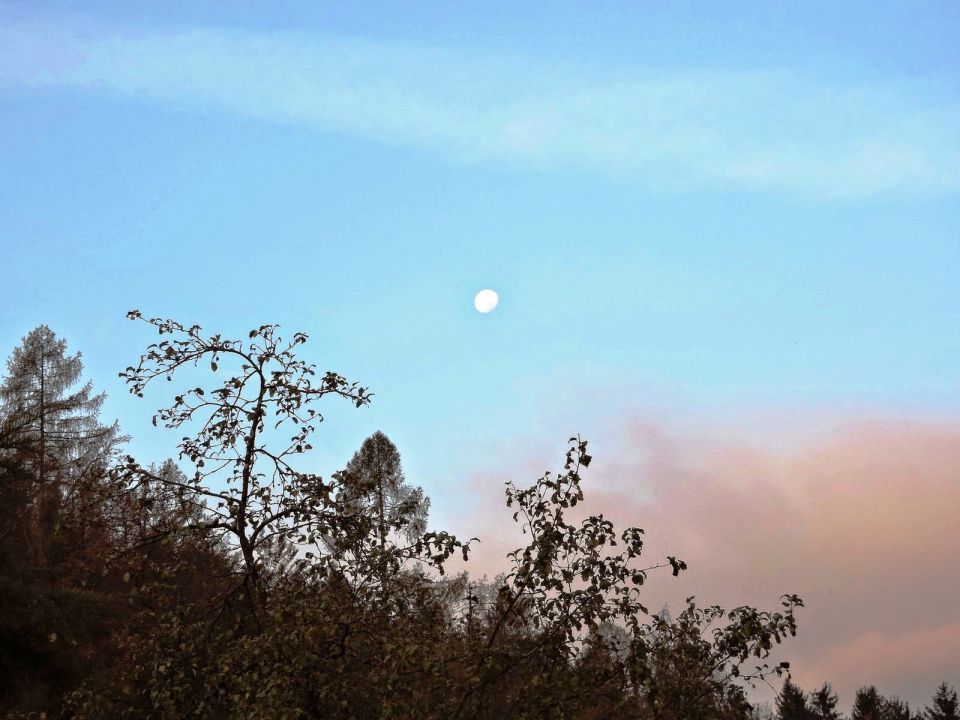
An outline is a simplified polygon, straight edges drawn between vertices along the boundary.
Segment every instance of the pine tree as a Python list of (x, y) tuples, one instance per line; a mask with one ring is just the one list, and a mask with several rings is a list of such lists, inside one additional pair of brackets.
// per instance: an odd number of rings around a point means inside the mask
[(883, 720), (884, 700), (875, 686), (861, 687), (856, 694), (853, 708), (851, 714), (851, 720)]
[(945, 682), (942, 682), (938, 688), (932, 700), (932, 706), (928, 705), (925, 709), (925, 715), (928, 720), (960, 720), (960, 712), (957, 691)]
[(810, 705), (812, 713), (812, 717), (818, 720), (839, 720), (840, 716), (836, 709), (838, 702), (838, 696), (834, 693), (830, 683), (825, 683), (821, 688), (811, 693), (810, 698)]
[(777, 716), (779, 720), (809, 720), (810, 714), (805, 693), (788, 678), (784, 682), (784, 684), (776, 703), (777, 711)]

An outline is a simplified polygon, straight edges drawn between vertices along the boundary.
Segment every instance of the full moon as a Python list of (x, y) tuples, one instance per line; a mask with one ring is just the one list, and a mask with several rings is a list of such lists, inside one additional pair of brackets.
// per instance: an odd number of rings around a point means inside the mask
[(477, 293), (474, 299), (474, 305), (477, 311), (483, 313), (488, 313), (495, 309), (499, 301), (499, 296), (495, 291), (488, 289), (484, 289)]

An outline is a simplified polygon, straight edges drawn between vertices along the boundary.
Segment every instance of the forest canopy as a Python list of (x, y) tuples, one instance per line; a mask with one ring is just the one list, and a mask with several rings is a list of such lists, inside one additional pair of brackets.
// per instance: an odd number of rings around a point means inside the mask
[[(0, 713), (9, 718), (704, 718), (759, 718), (746, 690), (789, 672), (789, 663), (769, 660), (775, 646), (796, 633), (800, 597), (785, 593), (776, 609), (702, 607), (692, 596), (680, 613), (652, 612), (643, 601), (650, 575), (674, 576), (688, 569), (676, 556), (646, 560), (642, 528), (617, 528), (601, 514), (583, 516), (584, 480), (592, 460), (586, 439), (572, 437), (560, 468), (528, 483), (507, 482), (504, 509), (522, 529), (526, 543), (509, 553), (503, 574), (491, 580), (446, 572), (452, 555), (467, 561), (474, 543), (428, 525), (430, 498), (404, 474), (400, 451), (383, 431), (365, 438), (344, 468), (327, 479), (302, 469), (328, 403), (370, 404), (374, 396), (367, 387), (304, 359), (307, 335), (297, 332), (285, 339), (276, 325), (260, 325), (238, 340), (132, 310), (129, 318), (150, 325), (160, 338), (119, 375), (141, 399), (153, 385), (168, 396), (152, 422), (183, 434), (167, 459), (146, 463), (126, 453), (119, 425), (99, 418), (104, 396), (82, 381), (82, 360), (46, 325), (33, 330), (12, 350), (0, 391)], [(787, 681), (778, 696), (778, 718), (836, 718), (837, 699), (828, 684), (809, 695)], [(913, 718), (906, 704), (873, 690), (858, 693), (852, 718)], [(943, 684), (926, 714), (930, 719), (957, 718), (957, 693)], [(183, 368), (202, 368), (208, 380), (191, 387), (183, 384)]]

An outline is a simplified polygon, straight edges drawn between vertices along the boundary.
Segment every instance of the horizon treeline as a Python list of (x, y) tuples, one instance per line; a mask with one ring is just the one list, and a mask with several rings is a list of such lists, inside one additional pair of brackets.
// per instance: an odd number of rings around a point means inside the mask
[[(508, 572), (491, 579), (444, 571), (452, 555), (467, 561), (473, 543), (428, 525), (430, 499), (404, 475), (399, 450), (382, 431), (365, 438), (344, 468), (327, 479), (300, 469), (327, 403), (348, 402), (360, 409), (374, 398), (366, 387), (299, 357), (308, 336), (299, 332), (284, 340), (275, 325), (262, 325), (237, 340), (132, 310), (128, 317), (152, 325), (160, 338), (120, 374), (133, 394), (161, 398), (152, 424), (181, 430), (182, 439), (164, 461), (145, 464), (125, 453), (121, 425), (99, 419), (104, 396), (82, 378), (82, 360), (46, 325), (34, 329), (11, 351), (0, 387), (0, 716), (8, 718), (534, 718), (706, 720), (839, 718), (830, 684), (807, 694), (789, 682), (789, 663), (768, 661), (772, 648), (796, 632), (799, 597), (786, 593), (774, 611), (699, 605), (693, 596), (676, 616), (644, 606), (644, 585), (652, 574), (677, 575), (687, 567), (678, 557), (644, 560), (642, 528), (615, 528), (606, 517), (582, 513), (582, 475), (591, 463), (586, 440), (572, 437), (562, 467), (527, 484), (506, 483), (504, 508), (522, 528), (526, 543), (506, 556)], [(922, 717), (896, 697), (885, 698), (873, 687), (857, 691), (851, 720), (906, 720)], [(957, 719), (957, 693), (944, 683), (922, 716), (931, 720)], [(746, 690), (786, 675), (774, 712), (751, 706)]]

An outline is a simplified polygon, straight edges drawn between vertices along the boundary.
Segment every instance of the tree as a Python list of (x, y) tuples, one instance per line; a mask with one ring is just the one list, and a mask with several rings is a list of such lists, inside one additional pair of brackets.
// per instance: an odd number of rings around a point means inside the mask
[(890, 696), (885, 699), (883, 711), (883, 720), (913, 720), (914, 716), (911, 712), (908, 703), (896, 696)]
[(834, 693), (830, 683), (824, 683), (822, 687), (810, 694), (810, 706), (813, 718), (817, 720), (840, 720), (840, 715), (836, 709), (838, 702), (838, 696)]
[(939, 686), (932, 700), (932, 704), (925, 707), (925, 715), (928, 720), (960, 720), (960, 714), (957, 691), (950, 686), (946, 682), (942, 682)]
[(883, 720), (884, 716), (884, 700), (875, 686), (867, 686), (857, 690), (851, 715), (851, 720)]
[(100, 513), (100, 494), (94, 486), (99, 484), (117, 446), (126, 439), (119, 435), (117, 424), (103, 425), (98, 418), (105, 394), (93, 394), (90, 381), (77, 388), (83, 368), (80, 354), (68, 355), (65, 340), (60, 339), (44, 324), (26, 334), (7, 362), (8, 373), (0, 385), (0, 452), (17, 455), (28, 480), (25, 490), (28, 500), (15, 520), (5, 531), (17, 533), (34, 561), (43, 563), (64, 526), (71, 525), (82, 534)]
[(346, 466), (335, 478), (340, 486), (338, 501), (352, 521), (352, 532), (344, 532), (336, 539), (328, 536), (322, 539), (339, 561), (345, 552), (352, 555), (349, 571), (340, 562), (338, 570), (351, 585), (368, 579), (365, 567), (371, 567), (382, 594), (379, 603), (389, 597), (388, 578), (394, 577), (409, 554), (392, 541), (402, 539), (409, 549), (425, 534), (429, 503), (421, 488), (406, 484), (399, 452), (393, 442), (381, 431), (377, 431), (365, 440)]
[(0, 383), (0, 596), (0, 715), (9, 710), (58, 709), (61, 695), (89, 672), (89, 657), (111, 635), (108, 626), (117, 615), (115, 599), (100, 587), (105, 558), (112, 552), (111, 521), (106, 517), (107, 486), (105, 474), (115, 447), (121, 442), (116, 423), (107, 427), (97, 420), (105, 395), (94, 395), (89, 382), (78, 387), (83, 368), (79, 354), (68, 355), (65, 342), (43, 325), (24, 337), (7, 362), (7, 374)]
[[(798, 597), (785, 594), (777, 611), (698, 605), (692, 596), (678, 616), (648, 613), (642, 598), (649, 575), (659, 568), (678, 576), (687, 566), (672, 555), (652, 565), (642, 560), (643, 529), (617, 529), (604, 515), (583, 515), (581, 475), (591, 462), (586, 441), (572, 437), (562, 472), (546, 474), (526, 488), (507, 482), (506, 500), (528, 541), (509, 555), (510, 571), (491, 582), (471, 582), (465, 574), (445, 581), (443, 563), (458, 549), (466, 561), (469, 544), (425, 527), (426, 497), (404, 482), (398, 451), (381, 432), (367, 439), (344, 471), (326, 481), (297, 467), (321, 418), (315, 402), (330, 394), (362, 407), (372, 397), (366, 389), (296, 358), (295, 351), (307, 338), (300, 332), (284, 343), (274, 325), (260, 326), (242, 340), (226, 339), (167, 319), (146, 320), (162, 337), (122, 374), (138, 397), (157, 379), (178, 380), (171, 404), (156, 412), (154, 422), (183, 431), (179, 460), (145, 466), (125, 457), (89, 497), (104, 506), (109, 532), (63, 548), (90, 570), (76, 582), (60, 572), (6, 572), (14, 536), (0, 537), (0, 689), (20, 693), (8, 703), (0, 696), (0, 710), (92, 720), (118, 717), (269, 718), (356, 717), (498, 720), (542, 717), (641, 720), (747, 720), (753, 717), (745, 687), (789, 668), (765, 664), (775, 643), (795, 634)], [(0, 498), (16, 507), (32, 490), (21, 480), (26, 455), (0, 452)], [(220, 382), (205, 383), (193, 367), (216, 374), (232, 369)], [(10, 511), (0, 502), (0, 519)]]
[(776, 705), (779, 720), (808, 720), (811, 716), (807, 703), (807, 698), (803, 690), (796, 685), (788, 678), (784, 682), (781, 692), (777, 698)]
[[(647, 567), (642, 566), (643, 530), (632, 526), (618, 532), (604, 515), (591, 515), (576, 523), (566, 517), (584, 499), (581, 473), (592, 462), (585, 440), (572, 437), (562, 473), (547, 473), (529, 487), (521, 488), (508, 481), (505, 500), (530, 542), (508, 554), (512, 568), (502, 581), (483, 636), (469, 658), (466, 674), (472, 677), (450, 717), (552, 717), (562, 707), (566, 717), (579, 717), (591, 708), (600, 688), (611, 693), (611, 716), (671, 718), (745, 717), (749, 707), (739, 681), (750, 682), (787, 669), (785, 662), (772, 669), (761, 663), (754, 672), (742, 670), (746, 662), (766, 659), (773, 645), (796, 631), (794, 608), (803, 605), (798, 596), (784, 596), (782, 612), (763, 612), (745, 605), (728, 612), (717, 606), (699, 608), (692, 597), (677, 620), (656, 616), (644, 623), (649, 614), (641, 599), (642, 587), (652, 571), (669, 568), (677, 576), (687, 565), (673, 556)], [(628, 644), (606, 638), (601, 630), (607, 623), (619, 625), (627, 634)], [(594, 651), (594, 662), (577, 665), (585, 646)], [(585, 676), (571, 671), (571, 667), (589, 669)]]
[[(406, 484), (399, 452), (396, 447), (384, 433), (377, 431), (365, 440), (340, 475), (343, 485), (341, 493), (344, 504), (360, 519), (367, 518), (376, 534), (379, 553), (382, 557), (386, 553), (388, 537), (392, 531), (398, 531), (407, 542), (415, 542), (425, 533), (429, 502), (421, 488)], [(382, 577), (386, 571), (385, 566), (381, 572)]]
[(95, 465), (105, 466), (112, 451), (120, 441), (117, 424), (106, 426), (99, 422), (98, 415), (105, 397), (103, 393), (93, 395), (90, 381), (74, 391), (70, 390), (80, 379), (83, 367), (80, 354), (67, 355), (65, 341), (59, 338), (44, 324), (26, 335), (8, 360), (8, 374), (0, 385), (0, 400), (3, 404), (2, 422), (6, 444), (26, 453), (39, 483), (43, 485), (50, 476), (62, 482), (78, 478)]
[[(237, 372), (212, 389), (193, 387), (175, 395), (173, 404), (159, 410), (152, 420), (172, 429), (195, 423), (199, 426), (195, 435), (179, 442), (179, 456), (193, 464), (195, 471), (187, 480), (149, 470), (130, 457), (117, 471), (133, 488), (145, 483), (157, 483), (202, 510), (209, 517), (184, 529), (216, 533), (239, 550), (242, 560), (242, 583), (251, 613), (256, 618), (262, 610), (264, 592), (262, 556), (274, 541), (314, 542), (316, 535), (339, 518), (330, 509), (333, 486), (318, 476), (296, 470), (290, 461), (313, 447), (308, 440), (323, 417), (312, 405), (329, 394), (346, 399), (359, 408), (370, 402), (370, 391), (331, 371), (318, 375), (315, 365), (296, 359), (294, 349), (307, 341), (307, 335), (298, 331), (286, 342), (277, 335), (277, 325), (263, 325), (249, 332), (247, 341), (224, 339), (218, 334), (206, 337), (197, 325), (187, 327), (175, 321), (155, 318), (144, 321), (171, 338), (150, 345), (136, 367), (130, 366), (120, 374), (133, 394), (142, 397), (147, 386), (159, 377), (171, 380), (180, 368), (207, 363), (212, 373), (217, 373), (221, 362), (230, 362)], [(129, 319), (145, 320), (139, 311), (130, 311)], [(280, 428), (288, 429), (289, 436), (276, 437)]]
[[(466, 559), (468, 546), (447, 533), (422, 531), (409, 547), (381, 546), (379, 532), (358, 536), (358, 526), (369, 527), (369, 520), (358, 516), (344, 472), (327, 481), (293, 467), (297, 456), (310, 450), (310, 437), (321, 417), (314, 403), (328, 394), (343, 398), (362, 408), (372, 394), (335, 373), (318, 374), (314, 366), (296, 358), (293, 351), (308, 338), (300, 332), (284, 343), (273, 324), (258, 327), (243, 341), (203, 335), (200, 328), (157, 318), (145, 321), (165, 337), (121, 374), (139, 397), (156, 378), (174, 379), (182, 367), (202, 364), (215, 374), (230, 362), (235, 372), (218, 386), (177, 389), (171, 406), (158, 410), (153, 422), (172, 428), (196, 426), (179, 444), (180, 457), (194, 466), (186, 476), (171, 466), (144, 467), (128, 456), (113, 473), (127, 485), (136, 540), (123, 556), (136, 561), (122, 578), (130, 587), (130, 603), (143, 606), (142, 627), (133, 626), (121, 642), (125, 659), (116, 674), (91, 681), (69, 698), (72, 717), (340, 717), (348, 706), (356, 717), (405, 716), (411, 700), (405, 689), (420, 677), (423, 709), (441, 702), (443, 684), (435, 681), (444, 667), (430, 656), (448, 630), (439, 619), (444, 609), (421, 572), (392, 573), (408, 559), (443, 572), (442, 563), (458, 548)], [(187, 544), (194, 538), (199, 549), (226, 546), (235, 560), (237, 584), (225, 593), (178, 603), (180, 555), (163, 549)], [(368, 560), (388, 557), (397, 609), (387, 610), (378, 602), (375, 586), (344, 583), (345, 577), (370, 576), (383, 569)], [(365, 544), (356, 556), (339, 559), (323, 546), (358, 539)], [(160, 565), (152, 569), (143, 559), (148, 550)]]

